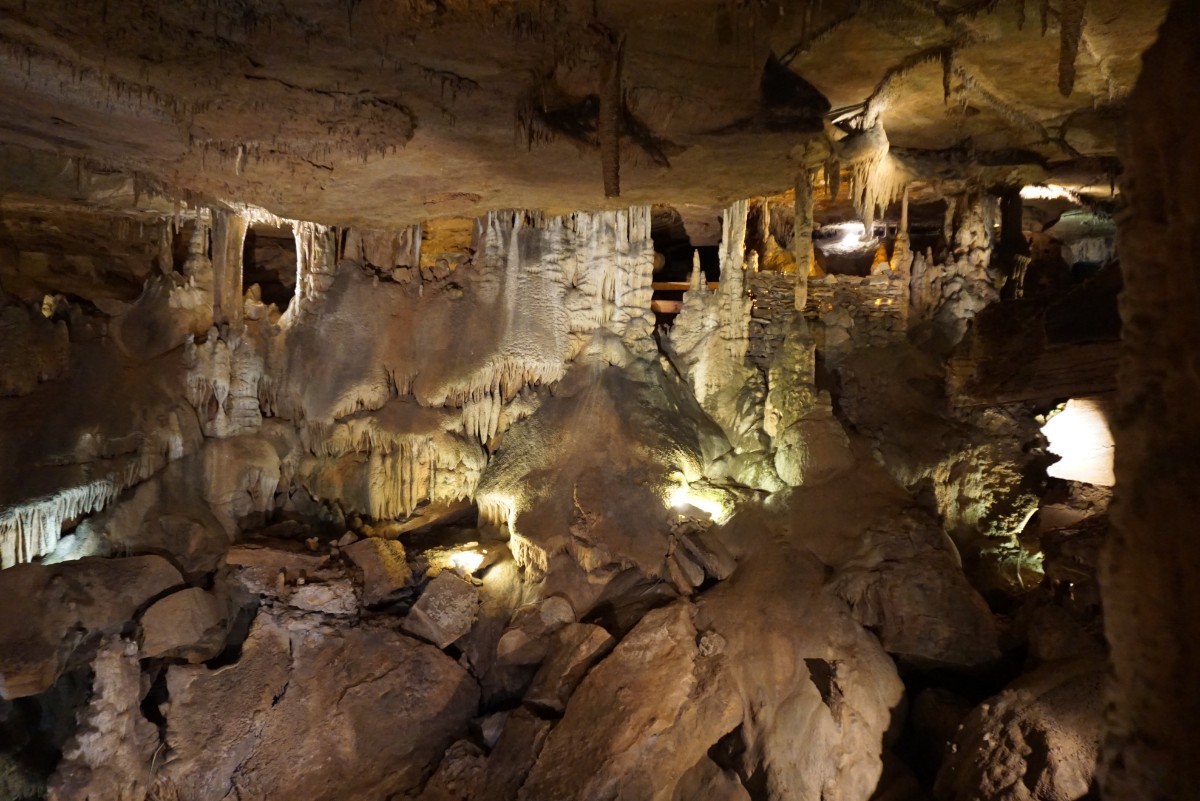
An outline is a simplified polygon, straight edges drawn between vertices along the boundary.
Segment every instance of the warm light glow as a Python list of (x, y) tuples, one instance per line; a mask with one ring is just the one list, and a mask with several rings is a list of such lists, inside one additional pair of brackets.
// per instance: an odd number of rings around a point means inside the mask
[(865, 234), (865, 226), (862, 222), (846, 223), (840, 227), (843, 229), (843, 235), (837, 244), (839, 248), (850, 249), (856, 248), (860, 245)]
[(722, 523), (730, 517), (731, 511), (723, 501), (693, 489), (685, 480), (681, 479), (679, 485), (671, 491), (668, 497), (668, 504), (678, 510), (693, 507), (707, 514), (715, 523)]
[(1078, 203), (1079, 199), (1078, 194), (1071, 190), (1056, 184), (1032, 185), (1023, 187), (1020, 194), (1023, 199), (1032, 200), (1049, 200), (1062, 199)]
[(463, 550), (453, 554), (450, 559), (450, 563), (452, 567), (468, 574), (475, 573), (482, 565), (485, 558), (485, 554), (475, 550)]
[(1048, 467), (1047, 474), (1057, 478), (1110, 487), (1116, 482), (1113, 471), (1114, 443), (1103, 404), (1093, 399), (1072, 399), (1041, 428), (1049, 442), (1048, 451), (1062, 459)]

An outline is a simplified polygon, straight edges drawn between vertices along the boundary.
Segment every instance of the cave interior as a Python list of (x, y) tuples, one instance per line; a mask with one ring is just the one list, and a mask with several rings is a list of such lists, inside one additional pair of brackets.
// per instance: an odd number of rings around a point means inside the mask
[(1188, 801), (1200, 785), (1196, 518), (1200, 517), (1200, 356), (1195, 299), (1200, 293), (1200, 17), (1186, 0), (656, 0), (179, 0), (173, 3), (0, 0), (0, 661), (0, 801), (574, 801)]

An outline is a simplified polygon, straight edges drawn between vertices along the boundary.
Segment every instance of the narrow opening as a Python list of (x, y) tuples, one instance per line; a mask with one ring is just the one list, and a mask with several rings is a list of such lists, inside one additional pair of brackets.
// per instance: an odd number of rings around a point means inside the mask
[(256, 223), (247, 231), (243, 251), (243, 293), (248, 292), (253, 285), (258, 285), (262, 302), (266, 304), (274, 304), (281, 312), (286, 310), (295, 293), (297, 255), (294, 235), (288, 226), (277, 227)]
[(717, 282), (719, 278), (719, 248), (715, 245), (694, 246), (681, 216), (673, 207), (654, 207), (652, 220), (651, 235), (655, 251), (655, 266), (653, 277), (655, 288), (652, 296), (658, 325), (671, 325), (678, 311), (678, 305), (683, 300), (684, 292), (681, 286), (690, 280), (693, 264), (693, 255), (698, 253), (704, 282)]

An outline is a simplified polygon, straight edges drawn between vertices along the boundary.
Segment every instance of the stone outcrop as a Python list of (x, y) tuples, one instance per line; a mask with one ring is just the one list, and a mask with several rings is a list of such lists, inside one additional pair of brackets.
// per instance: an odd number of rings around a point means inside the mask
[[(652, 799), (670, 798), (676, 778), (702, 758), (710, 747), (742, 721), (735, 686), (721, 665), (722, 655), (701, 652), (689, 604), (679, 604), (647, 615), (600, 666), (592, 670), (568, 705), (562, 721), (552, 730), (517, 798), (525, 800), (567, 796), (583, 800), (622, 796)], [(582, 761), (591, 767), (583, 774), (576, 766)]]
[(1085, 797), (1092, 788), (1099, 746), (1099, 733), (1104, 701), (1102, 691), (1104, 664), (1098, 659), (1085, 659), (1049, 664), (1024, 677), (968, 715), (955, 738), (950, 755), (939, 774), (934, 792), (939, 801), (962, 801), (985, 797), (1002, 801), (1061, 801)]
[(158, 555), (118, 559), (90, 558), (55, 566), (21, 565), (0, 572), (0, 592), (8, 601), (10, 612), (0, 622), (0, 696), (8, 700), (36, 694), (49, 688), (72, 657), (75, 648), (90, 635), (118, 634), (133, 618), (140, 607), (158, 595), (183, 583), (178, 570)]
[(340, 630), (318, 619), (262, 613), (256, 618), (236, 664), (214, 672), (203, 666), (179, 666), (168, 669), (167, 742), (171, 754), (157, 774), (161, 786), (170, 787), (180, 801), (226, 797), (231, 791), (244, 797), (272, 798), (292, 795), (315, 799), (374, 799), (416, 790), (452, 739), (465, 729), (478, 701), (478, 686), (461, 667), (435, 649), (378, 625)]

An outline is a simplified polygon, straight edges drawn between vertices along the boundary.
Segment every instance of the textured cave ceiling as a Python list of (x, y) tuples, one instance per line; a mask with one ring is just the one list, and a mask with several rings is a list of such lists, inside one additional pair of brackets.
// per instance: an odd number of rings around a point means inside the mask
[[(928, 179), (1020, 182), (1018, 176), (1107, 192), (1121, 126), (1121, 104), (1137, 77), (1141, 56), (1165, 14), (1165, 1), (1088, 0), (1070, 86), (1062, 86), (1062, 49), (1070, 50), (1078, 0), (858, 0), (656, 0), (344, 0), (337, 2), (258, 0), (184, 0), (180, 2), (4, 0), (0, 5), (0, 195), (7, 217), (36, 214), (63, 203), (160, 210), (138, 190), (153, 186), (166, 196), (251, 203), (292, 218), (381, 226), (472, 215), (494, 208), (590, 209), (643, 203), (712, 204), (789, 189), (799, 168), (823, 160), (835, 124), (881, 121), (895, 150), (926, 161)], [(615, 42), (623, 42), (621, 80), (625, 104), (619, 198), (604, 197), (595, 99)]]

